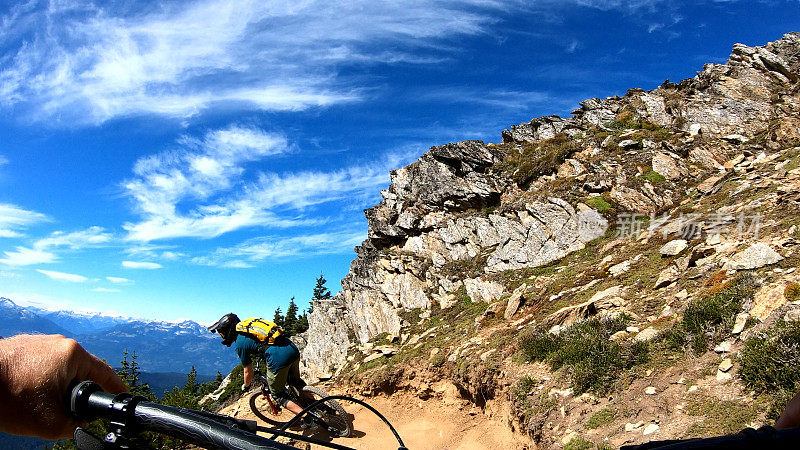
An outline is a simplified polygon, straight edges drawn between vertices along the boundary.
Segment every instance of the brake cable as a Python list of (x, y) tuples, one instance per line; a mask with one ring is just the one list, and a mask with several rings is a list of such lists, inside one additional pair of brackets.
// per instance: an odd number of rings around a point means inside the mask
[(364, 401), (345, 395), (331, 395), (315, 401), (305, 408), (282, 426), (280, 429), (273, 431), (268, 431), (276, 433), (269, 439), (273, 440), (279, 435), (278, 432), (285, 432), (286, 429), (298, 421), (304, 414), (313, 409), (318, 405), (330, 400), (344, 400), (364, 406), (379, 417), (389, 428), (398, 442), (400, 446), (397, 450), (408, 450), (398, 433), (391, 423), (376, 409)]

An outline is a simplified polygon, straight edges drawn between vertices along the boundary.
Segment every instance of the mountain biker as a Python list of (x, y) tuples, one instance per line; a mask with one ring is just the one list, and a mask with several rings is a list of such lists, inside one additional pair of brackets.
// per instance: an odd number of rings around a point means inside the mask
[[(224, 314), (216, 323), (207, 328), (213, 333), (218, 333), (223, 338), (222, 344), (228, 347), (235, 343), (235, 349), (243, 367), (244, 379), (242, 390), (247, 391), (254, 378), (253, 363), (253, 355), (263, 354), (267, 364), (267, 381), (273, 397), (283, 406), (296, 414), (300, 414), (303, 409), (289, 398), (287, 387), (287, 381), (292, 383), (301, 391), (305, 384), (300, 375), (299, 369), (300, 353), (294, 343), (284, 335), (279, 336), (275, 339), (274, 344), (265, 344), (251, 337), (236, 331), (236, 325), (241, 321), (235, 313)], [(314, 425), (303, 416), (302, 426), (306, 427)]]
[(0, 340), (0, 430), (9, 434), (54, 439), (71, 437), (74, 430), (79, 424), (69, 415), (64, 398), (72, 382), (90, 380), (97, 382), (105, 391), (116, 394), (128, 390), (111, 367), (85, 350), (75, 341), (60, 335), (18, 335)]

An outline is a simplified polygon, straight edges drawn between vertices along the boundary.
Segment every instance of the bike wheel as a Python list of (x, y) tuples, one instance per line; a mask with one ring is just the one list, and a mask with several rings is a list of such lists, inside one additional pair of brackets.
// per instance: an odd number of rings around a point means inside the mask
[(249, 402), (252, 412), (260, 419), (273, 425), (281, 426), (290, 420), (294, 417), (294, 413), (283, 408), (279, 408), (278, 414), (273, 413), (272, 409), (265, 395), (260, 392), (256, 392), (251, 395)]
[[(313, 409), (324, 419), (325, 423), (328, 427), (329, 431), (340, 437), (346, 437), (350, 435), (351, 431), (350, 416), (338, 402), (334, 400), (328, 400)], [(306, 385), (302, 391), (313, 397), (313, 400), (316, 401), (328, 396), (328, 394), (316, 387)]]

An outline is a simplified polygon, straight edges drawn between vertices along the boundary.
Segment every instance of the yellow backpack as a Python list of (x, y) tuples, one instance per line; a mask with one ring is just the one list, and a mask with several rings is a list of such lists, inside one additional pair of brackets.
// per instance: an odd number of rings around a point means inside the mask
[(275, 339), (284, 333), (282, 328), (273, 322), (260, 318), (248, 318), (239, 322), (235, 328), (238, 333), (242, 333), (251, 337), (259, 341), (270, 345), (274, 344)]

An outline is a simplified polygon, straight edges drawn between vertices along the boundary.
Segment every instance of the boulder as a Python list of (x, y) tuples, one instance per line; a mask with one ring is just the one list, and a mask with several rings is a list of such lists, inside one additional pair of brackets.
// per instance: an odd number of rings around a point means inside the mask
[(688, 242), (683, 239), (676, 239), (668, 242), (661, 247), (659, 251), (662, 256), (675, 256), (679, 254), (688, 247)]
[(679, 278), (680, 272), (673, 266), (671, 266), (661, 271), (653, 289), (658, 289), (662, 287), (666, 286), (675, 281)]
[(668, 155), (663, 153), (657, 153), (653, 156), (652, 163), (652, 170), (670, 180), (676, 180), (685, 176), (685, 171), (676, 163), (675, 159)]
[(774, 250), (766, 243), (758, 242), (751, 245), (745, 250), (734, 255), (722, 268), (732, 270), (745, 270), (756, 269), (767, 265), (774, 264), (784, 259), (783, 257)]
[(505, 320), (510, 320), (516, 313), (519, 308), (525, 301), (525, 293), (527, 286), (523, 284), (514, 291), (508, 300), (507, 306), (505, 310), (504, 315)]

